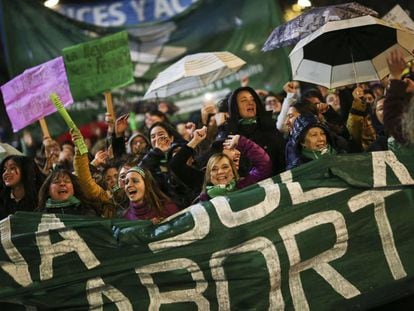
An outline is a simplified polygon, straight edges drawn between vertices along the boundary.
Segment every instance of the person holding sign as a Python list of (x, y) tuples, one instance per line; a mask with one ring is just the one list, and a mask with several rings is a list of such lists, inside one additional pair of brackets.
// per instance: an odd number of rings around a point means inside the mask
[[(81, 154), (76, 150), (74, 165), (75, 171), (79, 179), (80, 184), (88, 197), (102, 206), (101, 213), (103, 217), (108, 218), (121, 217), (132, 220), (140, 219), (141, 220), (151, 220), (154, 224), (159, 222), (164, 218), (177, 212), (179, 210), (174, 203), (159, 189), (148, 170), (134, 166), (128, 169), (125, 178), (125, 184), (122, 185), (129, 200), (128, 208), (121, 216), (118, 210), (120, 207), (115, 201), (113, 197), (93, 180), (89, 168), (89, 164), (87, 154)], [(71, 132), (72, 138), (75, 142), (82, 138), (81, 133), (73, 130)]]
[[(78, 178), (79, 183), (85, 194), (89, 199), (97, 203), (101, 206), (100, 211), (102, 216), (106, 218), (113, 218), (117, 216), (116, 205), (112, 200), (111, 195), (106, 190), (96, 183), (96, 182), (93, 178), (90, 170), (88, 154), (80, 152), (79, 148), (75, 148), (75, 155), (73, 164), (75, 173)], [(78, 141), (83, 140), (82, 134), (79, 131), (71, 129), (70, 133), (75, 146), (82, 144)]]

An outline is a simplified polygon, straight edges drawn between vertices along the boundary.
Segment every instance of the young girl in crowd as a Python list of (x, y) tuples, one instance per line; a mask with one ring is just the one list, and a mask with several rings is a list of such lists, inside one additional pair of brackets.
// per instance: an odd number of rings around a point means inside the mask
[(38, 192), (43, 179), (42, 176), (33, 160), (25, 156), (19, 155), (11, 155), (5, 158), (4, 158), (0, 165), (0, 171), (2, 175), (2, 179), (0, 187), (0, 220), (18, 211), (33, 211), (36, 207)]
[[(154, 180), (149, 172), (142, 168), (137, 167), (131, 160), (124, 163), (117, 172), (117, 184), (111, 188), (124, 188), (113, 191), (111, 196), (100, 186), (94, 181), (89, 171), (87, 155), (80, 155), (77, 149), (74, 164), (75, 170), (79, 177), (80, 182), (90, 198), (102, 205), (102, 216), (109, 218), (119, 217), (133, 220), (137, 219), (146, 220), (150, 220), (154, 223), (159, 223), (162, 219), (171, 215), (178, 211), (176, 206), (155, 184)], [(82, 138), (79, 133), (72, 132), (72, 136), (74, 141)], [(124, 203), (125, 194), (129, 201)]]
[(132, 220), (142, 219), (143, 220), (150, 220), (155, 224), (159, 223), (165, 218), (179, 211), (176, 205), (159, 189), (149, 171), (138, 166), (134, 166), (128, 170), (125, 180), (125, 192), (129, 199), (129, 207), (125, 213), (124, 218)]
[(91, 199), (86, 196), (81, 187), (76, 176), (66, 169), (57, 167), (48, 175), (39, 192), (39, 198), (38, 211), (48, 213), (67, 214), (84, 215), (95, 216), (99, 215), (99, 211), (97, 211), (96, 206), (92, 205)]
[(177, 148), (186, 144), (187, 143), (178, 133), (173, 127), (166, 123), (160, 122), (155, 122), (150, 129), (150, 140), (152, 148), (143, 158), (139, 165), (141, 167), (148, 169), (154, 177), (158, 186), (161, 190), (163, 192), (173, 199), (176, 204), (181, 208), (187, 207), (192, 202), (187, 197), (187, 187), (178, 180), (174, 178), (169, 168), (169, 162), (177, 150)]

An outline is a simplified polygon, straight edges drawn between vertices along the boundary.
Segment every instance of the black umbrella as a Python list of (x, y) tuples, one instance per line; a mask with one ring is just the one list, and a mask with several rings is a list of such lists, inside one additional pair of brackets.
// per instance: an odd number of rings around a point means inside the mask
[(329, 22), (313, 33), (300, 41), (294, 48), (290, 54), (293, 79), (312, 83), (324, 86), (328, 88), (334, 88), (345, 85), (363, 82), (380, 80), (389, 73), (386, 57), (393, 49), (400, 49), (406, 61), (413, 59), (412, 52), (414, 48), (414, 32), (397, 26), (371, 16), (362, 16), (356, 18)]
[(288, 22), (276, 27), (268, 38), (261, 51), (269, 51), (278, 48), (290, 45), (294, 45), (302, 39), (321, 27), (329, 21), (334, 21), (352, 18), (367, 15), (378, 16), (378, 12), (354, 2), (336, 5), (322, 7), (318, 7), (311, 9)]

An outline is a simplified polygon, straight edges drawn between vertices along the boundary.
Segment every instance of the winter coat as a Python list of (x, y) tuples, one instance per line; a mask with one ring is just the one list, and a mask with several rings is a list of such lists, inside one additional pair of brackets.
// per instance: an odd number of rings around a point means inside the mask
[(6, 218), (7, 216), (19, 211), (34, 211), (37, 206), (37, 201), (32, 200), (25, 195), (21, 200), (17, 201), (11, 197), (11, 188), (5, 187), (0, 192), (0, 220)]
[[(266, 151), (257, 144), (250, 140), (242, 136), (240, 136), (238, 144), (236, 148), (241, 152), (241, 155), (245, 157), (252, 165), (247, 175), (245, 177), (237, 179), (236, 188), (241, 189), (258, 182), (262, 180), (271, 176), (272, 172), (272, 164), (269, 156)], [(200, 196), (200, 200), (203, 201), (210, 199), (206, 193), (202, 193)]]
[(367, 150), (368, 152), (377, 151), (381, 151), (388, 150), (388, 135), (385, 130), (384, 126), (378, 119), (374, 110), (371, 113), (371, 117), (372, 125), (375, 130), (376, 134), (376, 138), (375, 141), (370, 144)]
[(368, 109), (367, 104), (360, 99), (354, 99), (351, 110), (350, 110), (347, 122), (347, 127), (351, 135), (353, 140), (358, 147), (360, 151), (364, 151), (368, 149), (368, 146), (374, 142), (376, 138), (376, 134), (375, 130), (372, 125), (370, 110)]
[(403, 144), (407, 142), (403, 135), (401, 123), (403, 111), (408, 104), (409, 99), (409, 95), (406, 91), (407, 84), (402, 80), (396, 80), (392, 79), (389, 82), (384, 103), (384, 126), (389, 135), (394, 137), (397, 142)]
[(149, 206), (145, 202), (139, 203), (130, 202), (129, 207), (124, 214), (123, 218), (131, 220), (149, 220), (156, 219), (161, 220), (170, 216), (178, 212), (179, 210), (173, 202), (169, 201), (164, 204), (164, 209), (159, 216), (158, 212)]
[[(179, 208), (184, 208), (190, 205), (193, 198), (186, 185), (178, 178), (175, 175), (169, 168), (169, 162), (171, 158), (171, 152), (165, 153), (158, 148), (153, 148), (145, 155), (138, 166), (148, 169), (151, 173), (162, 191), (176, 203)], [(170, 150), (173, 150), (184, 145), (181, 143), (173, 143)]]
[(101, 207), (101, 215), (106, 218), (114, 218), (117, 216), (115, 203), (114, 205), (110, 196), (103, 188), (98, 185), (92, 177), (91, 173), (89, 169), (89, 160), (87, 154), (80, 155), (77, 151), (74, 158), (74, 167), (75, 173), (78, 178), (79, 183), (82, 189), (85, 194), (90, 200), (98, 203)]
[(292, 132), (287, 143), (286, 148), (286, 162), (287, 164), (286, 169), (291, 169), (301, 165), (312, 160), (307, 158), (302, 155), (302, 148), (301, 143), (308, 130), (309, 129), (316, 126), (322, 128), (326, 135), (327, 139), (327, 143), (336, 150), (336, 147), (330, 132), (328, 128), (325, 124), (321, 123), (315, 115), (311, 114), (304, 114), (298, 116), (295, 121), (293, 127)]
[(171, 159), (169, 162), (169, 168), (171, 172), (187, 186), (190, 188), (195, 199), (201, 191), (201, 189), (204, 179), (204, 172), (201, 170), (193, 166), (188, 166), (187, 162), (190, 158), (195, 156), (195, 150), (185, 144)]
[[(272, 118), (272, 111), (266, 111), (260, 98), (252, 88), (248, 87), (241, 87), (232, 92), (228, 100), (228, 110), (230, 118), (224, 126), (219, 127), (219, 137), (226, 137), (230, 134), (239, 134), (253, 141), (264, 149), (268, 153), (273, 165), (272, 173), (275, 174), (282, 172), (285, 168), (285, 162), (284, 155), (285, 141), (282, 134), (278, 131)], [(256, 105), (256, 123), (252, 124), (242, 124), (239, 122), (241, 118), (238, 111), (237, 98), (237, 94), (242, 91), (249, 91), (255, 99)]]

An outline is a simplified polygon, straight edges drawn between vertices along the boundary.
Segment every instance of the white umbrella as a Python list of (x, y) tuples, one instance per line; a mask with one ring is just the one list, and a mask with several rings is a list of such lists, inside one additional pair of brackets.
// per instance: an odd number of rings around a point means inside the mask
[(151, 84), (143, 99), (160, 98), (165, 98), (183, 91), (202, 87), (238, 71), (246, 62), (229, 52), (210, 52), (208, 53), (199, 53), (186, 56), (163, 71), (158, 74)]
[(293, 80), (308, 82), (332, 88), (356, 83), (381, 80), (389, 73), (386, 58), (390, 51), (396, 48), (401, 50), (406, 61), (413, 58), (412, 52), (414, 48), (414, 32), (391, 24), (371, 16), (364, 16), (351, 19), (329, 22), (313, 33), (299, 42), (289, 55), (292, 69)]
[(24, 154), (12, 146), (6, 143), (0, 143), (0, 162), (5, 158), (10, 155), (22, 155)]

